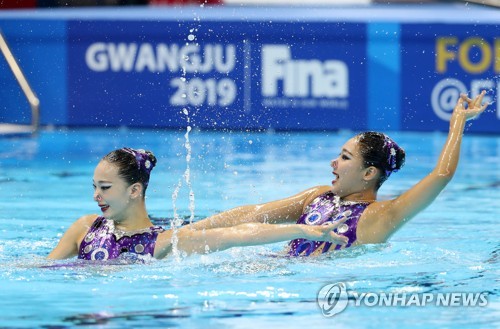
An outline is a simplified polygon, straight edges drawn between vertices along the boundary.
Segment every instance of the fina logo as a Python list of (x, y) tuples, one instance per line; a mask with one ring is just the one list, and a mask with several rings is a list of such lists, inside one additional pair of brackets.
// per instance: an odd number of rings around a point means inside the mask
[(265, 97), (278, 97), (278, 85), (281, 80), (283, 97), (298, 97), (302, 98), (309, 97), (344, 98), (348, 97), (348, 67), (344, 62), (337, 60), (331, 60), (321, 61), (317, 59), (299, 60), (292, 59), (290, 46), (286, 45), (262, 45), (262, 95)]
[(345, 283), (337, 283), (329, 284), (321, 288), (317, 296), (317, 302), (322, 312), (325, 317), (331, 317), (343, 311), (347, 307), (348, 303), (348, 296), (346, 287)]

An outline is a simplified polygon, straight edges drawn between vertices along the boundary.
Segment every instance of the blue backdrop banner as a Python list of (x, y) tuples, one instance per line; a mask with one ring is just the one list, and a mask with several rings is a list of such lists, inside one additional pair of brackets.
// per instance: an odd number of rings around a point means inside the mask
[(185, 124), (188, 117), (191, 125), (202, 127), (228, 128), (323, 129), (336, 129), (346, 127), (361, 129), (366, 127), (365, 99), (366, 89), (364, 81), (366, 74), (366, 24), (326, 23), (268, 23), (208, 22), (200, 26), (180, 24), (176, 22), (80, 21), (69, 23), (69, 99), (70, 107), (69, 125), (110, 125), (178, 127)]
[[(375, 130), (446, 131), (451, 112), (460, 93), (476, 96), (483, 88), (488, 91), (486, 99), (492, 103), (481, 124), (466, 127), (473, 132), (500, 133), (500, 107), (497, 100), (500, 88), (500, 12), (486, 7), (466, 6), (386, 6), (375, 5), (354, 8), (262, 7), (235, 7), (123, 8), (36, 10), (0, 12), (0, 28), (41, 102), (41, 123), (47, 125), (82, 126), (114, 126), (184, 128), (188, 125), (205, 129), (354, 130)], [(27, 123), (30, 115), (29, 108), (5, 61), (0, 61), (0, 122)], [(406, 15), (411, 7), (413, 15)]]

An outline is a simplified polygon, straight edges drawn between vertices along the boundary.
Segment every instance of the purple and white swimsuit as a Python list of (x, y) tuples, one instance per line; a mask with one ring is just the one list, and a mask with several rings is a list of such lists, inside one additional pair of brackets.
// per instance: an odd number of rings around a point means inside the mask
[(158, 234), (165, 230), (159, 226), (154, 226), (140, 230), (127, 232), (116, 229), (113, 221), (100, 216), (94, 222), (85, 236), (80, 245), (78, 259), (93, 260), (102, 260), (115, 259), (124, 254), (150, 255), (152, 257), (154, 254), (155, 245)]
[[(351, 246), (356, 240), (356, 231), (358, 222), (361, 215), (366, 208), (370, 203), (364, 202), (341, 201), (339, 197), (332, 192), (327, 192), (314, 199), (306, 208), (304, 212), (298, 220), (296, 224), (315, 225), (320, 225), (337, 221), (347, 216), (346, 221), (333, 231), (348, 238), (348, 242), (346, 248)], [(328, 252), (332, 246), (331, 242), (313, 241), (301, 238), (290, 241), (288, 245), (289, 246), (288, 255), (293, 256), (308, 256), (312, 254), (320, 254)], [(335, 245), (334, 251), (340, 249), (342, 245)]]

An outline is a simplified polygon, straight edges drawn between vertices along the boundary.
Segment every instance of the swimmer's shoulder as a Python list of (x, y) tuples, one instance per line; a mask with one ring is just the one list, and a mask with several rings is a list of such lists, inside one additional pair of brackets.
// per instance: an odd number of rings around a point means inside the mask
[(315, 199), (319, 196), (331, 191), (331, 187), (329, 186), (316, 186), (309, 188), (288, 199), (287, 202), (292, 201), (296, 198), (297, 198), (297, 196), (299, 201), (300, 199), (301, 211), (303, 214), (306, 210), (307, 206), (312, 203), (314, 199)]
[(316, 186), (309, 189), (303, 192), (308, 193), (305, 203), (306, 206), (310, 204), (313, 200), (322, 195), (331, 191), (331, 186), (326, 185), (322, 185), (320, 186)]
[(76, 220), (67, 230), (61, 238), (57, 246), (52, 251), (48, 256), (49, 259), (63, 259), (72, 257), (77, 255), (81, 242), (90, 228), (94, 222), (99, 216), (94, 214), (92, 215), (85, 215)]
[(76, 220), (71, 226), (68, 230), (69, 231), (71, 230), (73, 234), (77, 237), (78, 242), (79, 241), (83, 238), (95, 221), (95, 220), (100, 217), (96, 214), (89, 214), (81, 217)]
[[(167, 256), (171, 252), (172, 248), (172, 230), (168, 229), (158, 234), (155, 246), (154, 254), (154, 258), (161, 259)], [(180, 228), (183, 229), (184, 227)]]
[(317, 195), (315, 196), (318, 196), (324, 194), (328, 192), (331, 192), (332, 188), (332, 186), (326, 185), (319, 185), (321, 186), (316, 186), (310, 189)]
[(386, 200), (382, 201), (376, 201), (372, 203), (364, 210), (359, 219), (357, 227), (357, 232), (358, 240), (361, 244), (372, 243), (382, 243), (387, 241), (394, 229), (394, 228), (390, 226), (390, 213), (388, 209), (394, 200)]
[(89, 215), (85, 215), (77, 219), (73, 225), (77, 224), (77, 225), (88, 228), (89, 230), (90, 226), (95, 222), (95, 220), (100, 217), (96, 214), (87, 214)]

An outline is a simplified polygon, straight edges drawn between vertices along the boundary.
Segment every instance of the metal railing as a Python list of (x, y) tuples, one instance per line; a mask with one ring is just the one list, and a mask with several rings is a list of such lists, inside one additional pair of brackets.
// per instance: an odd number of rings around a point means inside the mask
[(39, 128), (40, 114), (40, 102), (31, 88), (21, 69), (17, 63), (7, 43), (1, 30), (0, 31), (0, 49), (23, 92), (31, 108), (31, 125), (25, 125), (5, 123), (0, 123), (0, 134), (25, 133), (31, 133), (33, 134), (37, 132)]

